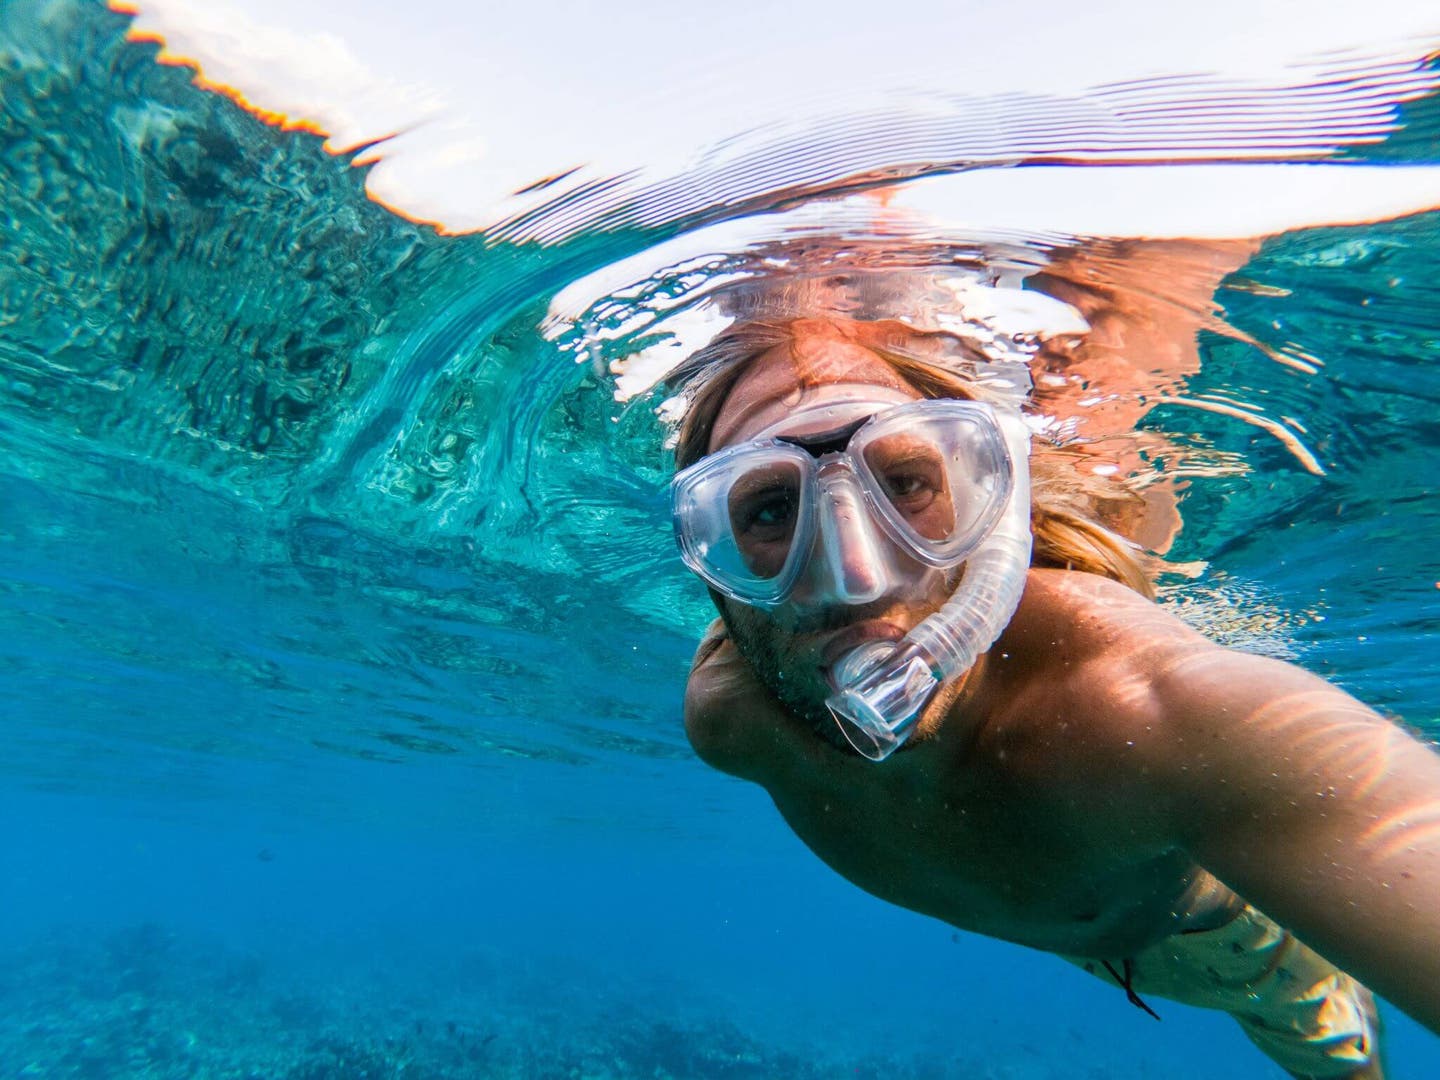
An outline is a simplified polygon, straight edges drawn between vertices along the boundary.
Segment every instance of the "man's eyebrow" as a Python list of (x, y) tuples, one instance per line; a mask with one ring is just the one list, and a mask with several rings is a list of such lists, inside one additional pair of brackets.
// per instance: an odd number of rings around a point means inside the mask
[(886, 452), (883, 459), (886, 464), (907, 464), (918, 461), (923, 461), (928, 463), (943, 459), (943, 455), (932, 445), (916, 441)]

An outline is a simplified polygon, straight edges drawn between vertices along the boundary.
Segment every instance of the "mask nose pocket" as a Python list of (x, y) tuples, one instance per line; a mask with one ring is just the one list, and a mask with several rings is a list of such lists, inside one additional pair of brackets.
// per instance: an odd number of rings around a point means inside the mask
[(859, 483), (847, 468), (824, 469), (818, 479), (819, 509), (818, 557), (812, 560), (812, 580), (818, 601), (856, 605), (870, 603), (890, 593), (903, 579), (897, 566), (893, 545), (876, 526)]

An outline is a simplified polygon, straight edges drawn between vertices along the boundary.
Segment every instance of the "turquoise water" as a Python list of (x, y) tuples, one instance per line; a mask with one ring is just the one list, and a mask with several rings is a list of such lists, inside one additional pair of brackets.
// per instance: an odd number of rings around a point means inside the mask
[[(306, 134), (277, 132), (122, 39), (127, 20), (93, 5), (18, 0), (0, 9), (5, 224), (0, 259), (0, 651), (4, 687), (5, 919), (0, 924), (0, 1076), (679, 1076), (1109, 1077), (1276, 1076), (1225, 1019), (1162, 1005), (1159, 1026), (1107, 988), (1050, 960), (884, 907), (831, 876), (786, 832), (760, 793), (706, 771), (679, 730), (679, 689), (707, 604), (674, 558), (658, 490), (667, 463), (651, 400), (617, 404), (607, 366), (680, 313), (712, 306), (721, 270), (744, 277), (798, 235), (776, 227), (751, 246), (679, 266), (657, 261), (646, 289), (587, 299), (571, 332), (542, 333), (552, 299), (564, 286), (719, 216), (579, 232), (552, 247), (437, 235), (367, 200), (362, 172)], [(1293, 421), (1326, 473), (1315, 476), (1263, 429), (1176, 404), (1149, 411), (1143, 425), (1178, 448), (1169, 462), (1226, 464), (1184, 488), (1185, 528), (1168, 557), (1209, 567), (1168, 599), (1221, 635), (1294, 658), (1440, 743), (1436, 677), (1440, 445), (1440, 213), (1375, 225), (1310, 229), (1270, 239), (1216, 295), (1230, 326), (1266, 346), (1324, 361), (1303, 371), (1222, 333), (1205, 332), (1186, 398), (1243, 402)], [(1436, 99), (1423, 98), (1369, 160), (1434, 160)], [(1392, 1013), (1395, 1076), (1440, 1074), (1437, 1039)], [(996, 241), (906, 236), (905, 263), (996, 249)], [(1066, 238), (1009, 237), (1008, 259), (1040, 258)]]

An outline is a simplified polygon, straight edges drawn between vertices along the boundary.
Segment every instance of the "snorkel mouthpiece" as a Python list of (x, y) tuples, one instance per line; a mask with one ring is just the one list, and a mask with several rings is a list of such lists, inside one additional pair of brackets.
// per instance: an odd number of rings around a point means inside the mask
[(874, 642), (862, 646), (847, 654), (836, 667), (833, 679), (838, 689), (827, 701), (827, 706), (848, 741), (863, 756), (873, 761), (883, 761), (903, 742), (942, 683), (925, 658), (911, 643)]
[(1029, 469), (1030, 433), (1018, 411), (996, 411), (1011, 459), (1014, 483), (997, 528), (967, 560), (960, 585), (941, 610), (924, 619), (900, 642), (880, 641), (864, 643), (841, 658), (830, 675), (834, 691), (825, 703), (848, 741), (861, 755), (875, 762), (883, 761), (909, 737), (924, 710), (942, 685), (966, 672), (993, 645), (1018, 608), (1030, 562), (1031, 551)]

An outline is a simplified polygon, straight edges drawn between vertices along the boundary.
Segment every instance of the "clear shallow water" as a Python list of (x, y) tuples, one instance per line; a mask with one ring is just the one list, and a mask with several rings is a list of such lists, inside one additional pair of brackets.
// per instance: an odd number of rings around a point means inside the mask
[[(363, 174), (304, 134), (277, 133), (122, 40), (126, 20), (88, 5), (21, 2), (1, 12), (6, 226), (0, 257), (0, 621), (8, 864), (0, 1075), (650, 1075), (907, 1075), (1043, 1077), (1193, 1075), (1193, 1067), (1269, 1076), (1229, 1022), (1168, 1007), (1158, 1026), (1102, 987), (1041, 957), (973, 938), (871, 902), (814, 864), (755, 792), (706, 772), (679, 734), (679, 689), (706, 604), (675, 562), (656, 493), (666, 463), (651, 400), (617, 404), (607, 363), (686, 318), (717, 309), (740, 283), (802, 249), (900, 249), (899, 262), (1042, 260), (1072, 238), (936, 236), (907, 221), (878, 224), (862, 199), (778, 215), (744, 236), (695, 232), (717, 215), (579, 235), (550, 248), (435, 235), (364, 199)], [(1289, 655), (1439, 738), (1434, 671), (1440, 318), (1435, 213), (1380, 225), (1307, 230), (1270, 239), (1215, 293), (1229, 327), (1286, 356), (1324, 361), (1304, 371), (1216, 330), (1201, 335), (1201, 369), (1164, 383), (1176, 397), (1249, 404), (1291, 424), (1326, 474), (1315, 476), (1270, 433), (1222, 414), (1162, 404), (1143, 425), (1176, 449), (1155, 470), (1222, 463), (1224, 475), (1190, 477), (1172, 561), (1207, 560), (1210, 568), (1173, 598), (1218, 632)], [(1433, 99), (1419, 100), (1394, 138), (1364, 152), (1408, 162), (1433, 157)], [(551, 297), (583, 276), (650, 249), (637, 268), (570, 303), (578, 331), (555, 330)], [(1440, 1067), (1435, 1040), (1396, 1020), (1395, 1075), (1421, 1077)], [(679, 232), (699, 245), (682, 264), (654, 247)], [(900, 1016), (875, 1016), (873, 1001), (905, 1003)]]

